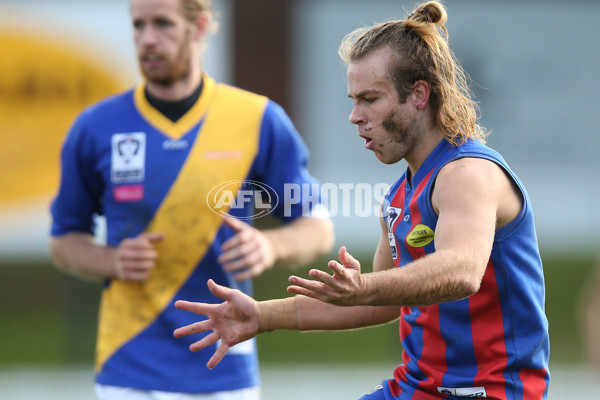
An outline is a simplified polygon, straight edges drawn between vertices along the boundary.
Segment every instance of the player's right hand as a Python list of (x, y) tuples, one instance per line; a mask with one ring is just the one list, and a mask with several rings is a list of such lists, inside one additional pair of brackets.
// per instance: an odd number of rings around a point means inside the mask
[(153, 244), (164, 239), (164, 234), (158, 233), (147, 233), (145, 232), (134, 238), (125, 238), (119, 245), (116, 252), (116, 275), (118, 279), (126, 281), (143, 281), (147, 279), (155, 266), (158, 254)]
[(194, 352), (215, 344), (221, 339), (221, 343), (207, 364), (208, 369), (214, 368), (222, 359), (232, 346), (254, 337), (259, 334), (258, 309), (257, 302), (253, 299), (240, 291), (216, 284), (211, 278), (207, 283), (209, 290), (216, 296), (226, 301), (219, 304), (198, 303), (179, 300), (174, 303), (176, 308), (205, 316), (209, 318), (176, 329), (173, 334), (178, 338), (198, 333), (206, 332), (212, 330), (212, 332), (190, 345), (190, 350)]

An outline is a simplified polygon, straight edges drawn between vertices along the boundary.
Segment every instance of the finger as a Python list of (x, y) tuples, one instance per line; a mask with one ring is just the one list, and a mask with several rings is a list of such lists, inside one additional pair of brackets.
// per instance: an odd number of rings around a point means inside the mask
[(257, 251), (254, 251), (248, 254), (247, 254), (242, 257), (230, 262), (223, 265), (223, 268), (225, 271), (232, 272), (242, 269), (248, 268), (252, 268), (256, 264), (257, 264), (261, 261), (262, 257), (261, 253)]
[(253, 230), (248, 229), (241, 232), (236, 233), (235, 235), (224, 242), (221, 247), (222, 251), (225, 253), (233, 249), (237, 249), (243, 246), (247, 246), (254, 247), (258, 244)]
[(119, 247), (123, 252), (141, 249), (148, 249), (153, 247), (145, 240), (141, 240), (137, 238), (127, 238), (125, 239), (124, 239), (120, 242)]
[[(301, 287), (310, 291), (318, 293), (323, 293), (331, 287), (325, 283), (318, 281), (304, 279), (296, 276), (290, 276), (288, 280), (292, 285), (296, 286)], [(324, 274), (328, 276), (330, 275)]]
[(222, 359), (226, 354), (230, 348), (227, 344), (223, 343), (217, 348), (217, 349), (209, 361), (208, 360), (207, 366), (209, 369), (213, 369)]
[[(343, 265), (339, 263), (334, 260), (330, 260), (328, 264), (328, 268), (336, 275), (342, 278), (345, 274), (346, 267)], [(319, 270), (310, 270), (308, 275), (312, 276), (313, 271), (315, 271), (314, 273), (316, 276), (316, 271), (318, 271)], [(328, 276), (330, 275), (324, 274)]]
[(120, 259), (121, 268), (125, 270), (146, 271), (152, 269), (155, 265), (155, 259), (142, 259), (122, 257)]
[(346, 254), (347, 254), (347, 250), (345, 246), (341, 246), (338, 251), (338, 256), (340, 260), (340, 261), (344, 262)]
[(236, 281), (240, 282), (253, 278), (253, 277), (258, 275), (258, 273), (256, 273), (254, 269), (251, 268), (247, 269), (247, 270), (235, 273), (233, 276)]
[(242, 241), (242, 237), (238, 234), (235, 235), (228, 239), (222, 244), (221, 249), (223, 253), (219, 258), (219, 261), (222, 262), (221, 260), (224, 254), (229, 250), (236, 248), (236, 247), (241, 245)]
[(165, 236), (165, 234), (164, 233), (152, 232), (144, 232), (138, 236), (138, 238), (142, 238), (154, 243), (154, 242), (158, 242), (163, 240)]
[(215, 332), (211, 333), (200, 340), (196, 342), (195, 342), (189, 346), (190, 351), (195, 352), (199, 351), (205, 348), (215, 344), (219, 339), (219, 335)]
[(213, 304), (195, 302), (191, 302), (183, 300), (177, 300), (174, 305), (178, 309), (191, 312), (196, 314), (203, 315), (207, 315), (219, 305)]
[(174, 337), (178, 338), (191, 335), (193, 334), (205, 332), (212, 329), (211, 322), (210, 320), (206, 320), (197, 322), (175, 329), (173, 332)]
[(338, 281), (340, 277), (344, 277), (344, 267), (337, 263), (333, 264), (334, 268), (328, 265), (335, 274), (331, 275), (326, 272), (316, 269), (311, 269), (309, 272), (309, 276), (322, 283), (329, 286), (336, 286), (337, 284), (336, 278)]
[(224, 224), (228, 226), (237, 232), (241, 232), (241, 231), (250, 227), (250, 225), (234, 217), (226, 216), (223, 219)]
[(306, 289), (302, 287), (294, 285), (291, 285), (287, 287), (287, 291), (294, 294), (298, 295), (302, 295), (308, 297), (325, 302), (327, 302), (327, 297), (319, 293), (314, 292)]
[(234, 246), (227, 248), (225, 247), (225, 243), (222, 247), (223, 253), (218, 257), (218, 261), (223, 264), (236, 259), (244, 256), (257, 250), (258, 248), (258, 243), (255, 241), (249, 241), (246, 239), (240, 239)]
[(345, 246), (342, 246), (339, 251), (339, 258), (342, 263), (344, 266), (357, 269), (360, 268), (360, 264), (347, 250)]
[(119, 276), (121, 280), (126, 281), (136, 281), (138, 282), (146, 280), (150, 275), (150, 271), (148, 270), (141, 271), (129, 270), (121, 270)]

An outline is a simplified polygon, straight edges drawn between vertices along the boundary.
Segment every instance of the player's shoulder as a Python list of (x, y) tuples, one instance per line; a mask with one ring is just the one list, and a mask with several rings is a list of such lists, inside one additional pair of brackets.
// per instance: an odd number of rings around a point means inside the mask
[(436, 186), (445, 180), (454, 186), (458, 182), (468, 183), (475, 180), (484, 183), (492, 184), (499, 177), (504, 177), (504, 173), (501, 167), (495, 162), (487, 158), (477, 157), (471, 157), (467, 156), (453, 160), (447, 163), (441, 167), (436, 179)]
[(271, 100), (266, 96), (243, 88), (227, 83), (222, 82), (218, 82), (218, 89), (230, 95), (234, 95), (240, 98), (244, 98), (249, 101), (271, 102)]
[(118, 118), (120, 114), (127, 112), (134, 106), (133, 93), (133, 89), (128, 90), (110, 95), (86, 107), (80, 114), (80, 119), (89, 120), (93, 121), (99, 119), (105, 119), (107, 115), (111, 115), (111, 118)]

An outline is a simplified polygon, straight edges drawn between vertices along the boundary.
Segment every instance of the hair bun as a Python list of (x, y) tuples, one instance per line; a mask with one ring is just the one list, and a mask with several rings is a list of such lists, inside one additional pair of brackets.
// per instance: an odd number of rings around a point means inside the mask
[(447, 14), (443, 5), (436, 1), (430, 1), (419, 6), (407, 19), (423, 23), (430, 23), (443, 26), (447, 20)]

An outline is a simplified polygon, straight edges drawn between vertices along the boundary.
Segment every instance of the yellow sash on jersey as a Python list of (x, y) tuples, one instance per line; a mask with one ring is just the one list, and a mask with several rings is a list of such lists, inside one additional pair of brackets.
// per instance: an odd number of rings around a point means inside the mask
[[(173, 124), (160, 115), (148, 115), (154, 112), (143, 98), (143, 90), (136, 91), (136, 106), (156, 126), (172, 137), (179, 137), (205, 114), (206, 118), (185, 162), (177, 178), (148, 227), (147, 232), (165, 233), (165, 238), (155, 245), (159, 254), (158, 262), (149, 279), (142, 283), (113, 280), (103, 293), (100, 308), (100, 318), (96, 359), (96, 370), (100, 369), (117, 350), (148, 327), (169, 303), (188, 278), (211, 244), (222, 222), (222, 217), (209, 209), (206, 198), (210, 190), (220, 183), (245, 179), (258, 150), (260, 127), (267, 98), (220, 84), (205, 76), (203, 94), (195, 106), (177, 124)], [(214, 157), (222, 153), (226, 157)]]

